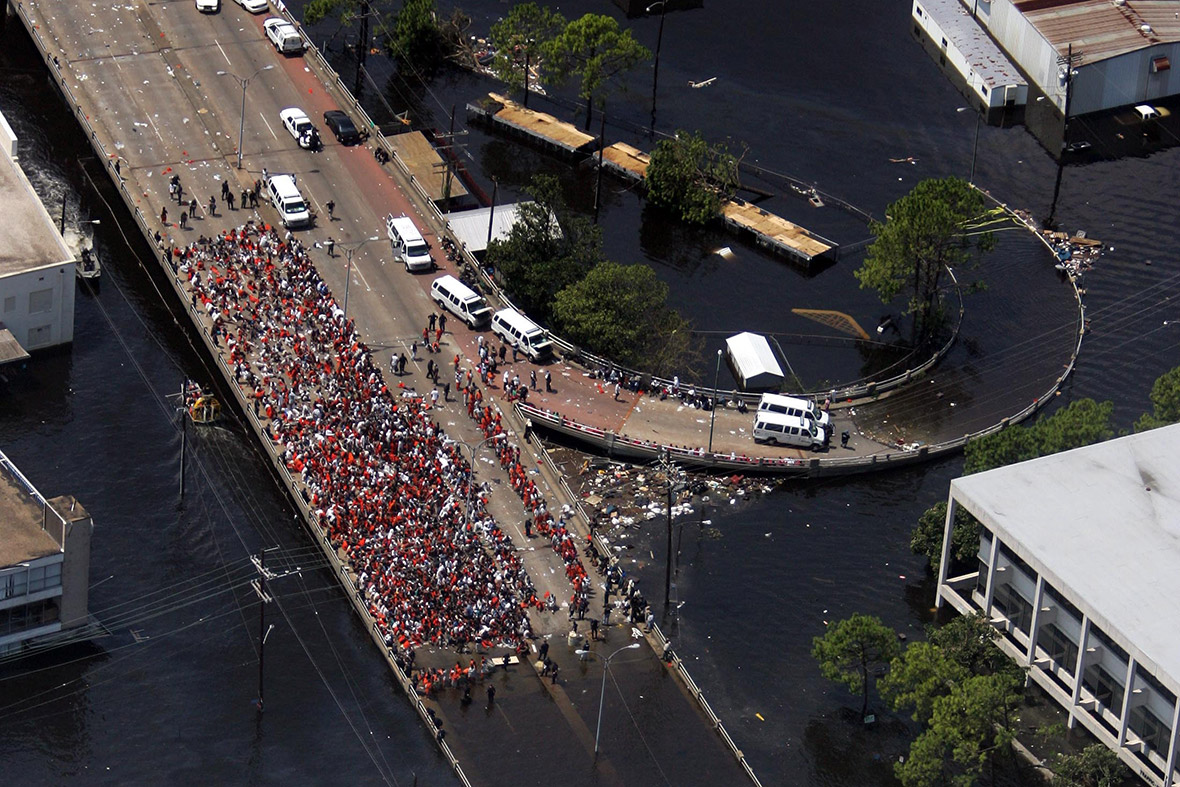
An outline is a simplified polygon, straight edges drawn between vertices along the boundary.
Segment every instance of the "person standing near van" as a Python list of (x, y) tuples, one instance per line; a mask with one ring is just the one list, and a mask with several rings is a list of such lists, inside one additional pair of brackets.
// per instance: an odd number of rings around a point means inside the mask
[(552, 378), (550, 371), (546, 370), (544, 375), (545, 383), (545, 388), (547, 393), (552, 393), (553, 391), (551, 384)]
[(439, 315), (438, 326), (438, 331), (440, 336), (445, 331), (447, 320), (447, 316), (444, 312)]

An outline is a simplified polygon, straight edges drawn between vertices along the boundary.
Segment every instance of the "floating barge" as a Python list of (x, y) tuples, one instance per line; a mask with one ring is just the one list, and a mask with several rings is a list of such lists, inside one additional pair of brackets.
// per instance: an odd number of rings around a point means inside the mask
[(604, 148), (602, 152), (602, 165), (605, 169), (622, 178), (634, 182), (643, 181), (651, 159), (650, 155), (632, 146), (622, 142), (617, 142)]
[(831, 256), (838, 244), (774, 214), (770, 213), (742, 200), (734, 199), (722, 205), (722, 216), (727, 226), (735, 230), (752, 234), (758, 244), (808, 265), (817, 258)]
[(527, 136), (544, 147), (572, 157), (583, 155), (595, 149), (597, 138), (581, 131), (571, 124), (561, 121), (550, 115), (525, 108), (519, 104), (497, 93), (488, 93), (490, 101), (487, 106), (467, 105), (469, 119), (478, 119), (516, 134)]

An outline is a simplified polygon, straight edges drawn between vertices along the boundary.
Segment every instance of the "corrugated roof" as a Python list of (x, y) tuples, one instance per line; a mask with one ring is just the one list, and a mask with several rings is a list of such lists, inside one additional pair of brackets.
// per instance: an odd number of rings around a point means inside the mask
[(1100, 61), (1160, 44), (1180, 42), (1180, 4), (1174, 0), (1128, 0), (1120, 6), (1109, 0), (1015, 0), (1014, 5), (1062, 56), (1072, 43), (1075, 55), (1082, 54), (1082, 63)]
[(1000, 48), (975, 20), (959, 0), (921, 0), (919, 5), (938, 25), (949, 40), (968, 62), (974, 72), (989, 90), (1008, 85), (1025, 85), (1026, 81)]

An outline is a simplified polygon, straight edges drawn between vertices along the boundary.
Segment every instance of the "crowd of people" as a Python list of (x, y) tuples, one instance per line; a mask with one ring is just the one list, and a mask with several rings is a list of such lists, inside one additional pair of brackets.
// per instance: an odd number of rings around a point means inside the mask
[[(299, 241), (268, 227), (247, 226), (166, 251), (166, 260), (189, 285), (192, 306), (208, 315), (214, 342), (225, 345), (231, 368), (289, 469), (303, 480), (304, 494), (331, 543), (347, 557), (371, 613), (388, 644), (405, 655), (424, 643), (461, 649), (471, 645), (522, 650), (532, 634), (528, 608), (544, 608), (512, 544), (487, 511), (485, 490), (472, 485), (471, 466), (429, 415), (429, 402), (400, 387), (390, 390), (369, 351), (331, 295)], [(513, 482), (540, 533), (549, 535), (566, 562), (576, 597), (589, 591), (572, 535), (561, 525), (553, 525), (533, 482), (524, 476), (517, 451), (504, 441), (500, 449), (502, 464), (512, 457)], [(498, 416), (481, 407), (478, 420), (486, 435), (502, 432)], [(474, 398), (475, 386), (464, 388), (465, 397)]]

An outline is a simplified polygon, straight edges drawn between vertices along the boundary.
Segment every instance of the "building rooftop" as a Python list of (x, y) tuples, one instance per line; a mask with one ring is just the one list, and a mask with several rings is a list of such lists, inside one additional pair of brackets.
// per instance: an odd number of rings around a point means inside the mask
[(1062, 56), (1066, 55), (1071, 43), (1075, 54), (1083, 54), (1082, 64), (1099, 61), (1155, 45), (1180, 41), (1180, 17), (1176, 0), (1126, 0), (1120, 3), (1112, 0), (1015, 0), (1014, 5)]
[(953, 496), (1054, 587), (1066, 593), (1103, 631), (1116, 636), (1139, 661), (1173, 691), (1180, 693), (1180, 564), (1180, 425), (1174, 425), (953, 480)]
[[(43, 529), (44, 501), (40, 494), (19, 473), (6, 457), (0, 454), (0, 569), (60, 552), (62, 547)], [(50, 512), (55, 525), (59, 519)]]
[(21, 272), (61, 263), (72, 259), (72, 255), (36, 193), (22, 171), (6, 150), (0, 145), (0, 276)]
[(971, 15), (959, 0), (920, 0), (918, 5), (931, 16), (955, 47), (966, 59), (974, 72), (989, 89), (1010, 85), (1026, 85), (1026, 80), (979, 23)]

